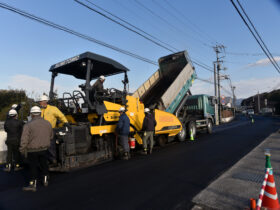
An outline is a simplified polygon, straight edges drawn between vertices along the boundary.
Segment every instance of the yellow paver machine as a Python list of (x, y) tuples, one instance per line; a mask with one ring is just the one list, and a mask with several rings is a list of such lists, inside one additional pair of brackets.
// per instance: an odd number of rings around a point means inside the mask
[[(79, 168), (97, 164), (106, 161), (112, 160), (118, 151), (118, 147), (115, 134), (116, 125), (119, 119), (119, 114), (118, 110), (122, 106), (126, 108), (126, 113), (130, 120), (130, 137), (136, 139), (136, 150), (142, 143), (142, 134), (141, 130), (144, 117), (144, 104), (140, 102), (138, 98), (128, 93), (127, 87), (128, 83), (127, 68), (112, 59), (89, 52), (84, 53), (51, 66), (50, 71), (52, 75), (50, 93), (50, 102), (56, 105), (65, 115), (72, 127), (67, 131), (58, 129), (56, 137), (59, 166), (51, 170), (67, 171), (75, 168)], [(173, 114), (156, 109), (153, 111), (157, 123), (155, 135), (157, 140), (165, 138), (173, 138), (181, 131), (182, 126), (178, 118)], [(55, 78), (60, 75), (70, 75), (85, 82), (79, 86), (81, 90), (76, 90), (71, 93), (66, 91), (61, 98), (57, 98), (54, 92), (54, 84)], [(94, 90), (89, 83), (93, 80), (98, 79), (102, 74), (106, 77), (115, 75), (118, 74), (124, 74), (124, 78), (122, 81), (124, 86), (123, 90), (118, 90), (112, 87), (105, 92), (100, 93)]]

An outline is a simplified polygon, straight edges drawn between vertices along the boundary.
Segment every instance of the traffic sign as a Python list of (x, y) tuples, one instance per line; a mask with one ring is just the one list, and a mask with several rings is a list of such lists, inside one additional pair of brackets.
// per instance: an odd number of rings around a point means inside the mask
[(225, 97), (226, 96), (221, 96), (221, 104), (224, 105), (226, 104)]

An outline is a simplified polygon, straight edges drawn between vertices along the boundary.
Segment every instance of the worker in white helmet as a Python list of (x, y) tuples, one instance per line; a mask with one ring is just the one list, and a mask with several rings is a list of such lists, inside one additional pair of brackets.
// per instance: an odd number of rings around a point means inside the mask
[[(13, 104), (10, 109), (9, 111), (11, 110), (15, 110), (18, 114), (21, 108), (21, 104)], [(9, 117), (9, 113), (8, 111), (6, 119), (10, 118)]]
[(105, 78), (102, 74), (97, 81), (96, 79), (96, 82), (92, 85), (92, 89), (98, 93), (101, 93), (102, 94), (107, 92), (107, 90), (105, 90), (103, 84), (105, 82)]
[(149, 149), (149, 154), (153, 153), (152, 152), (153, 147), (154, 143), (154, 136), (155, 128), (157, 124), (157, 123), (152, 113), (150, 113), (150, 109), (149, 108), (145, 108), (144, 110), (145, 114), (145, 117), (143, 121), (142, 130), (144, 131), (143, 142), (143, 154), (146, 155), (148, 151), (148, 142), (150, 139), (150, 145), (149, 143), (150, 148)]
[(48, 186), (48, 170), (47, 155), (47, 151), (50, 146), (51, 141), (53, 137), (53, 132), (52, 125), (48, 121), (43, 119), (40, 115), (41, 115), (41, 109), (37, 106), (33, 106), (30, 111), (31, 116), (32, 120), (25, 125), (24, 124), (23, 132), (21, 137), (20, 152), (26, 157), (29, 166), (30, 174), (30, 181), (28, 186), (23, 188), (24, 191), (36, 191), (36, 184), (39, 177), (39, 168), (41, 169), (43, 177), (43, 182), (44, 186)]
[[(43, 94), (40, 98), (40, 101), (39, 101), (41, 109), (41, 117), (46, 120), (50, 122), (52, 126), (52, 128), (56, 128), (57, 126), (57, 121), (59, 120), (61, 124), (58, 126), (67, 125), (65, 126), (70, 126), (65, 116), (64, 115), (57, 107), (49, 105), (48, 103), (49, 99), (48, 96), (44, 95)], [(56, 145), (55, 138), (52, 142), (51, 140), (51, 145), (48, 151), (49, 151), (49, 160), (52, 164), (56, 165), (57, 164)]]
[(21, 169), (21, 164), (22, 162), (20, 157), (19, 148), (23, 125), (23, 121), (18, 120), (18, 115), (16, 110), (12, 109), (11, 109), (8, 114), (9, 116), (5, 122), (4, 125), (4, 129), (7, 134), (7, 139), (5, 143), (6, 143), (7, 147), (7, 157), (6, 166), (4, 170), (4, 171), (9, 172), (11, 171), (13, 163), (14, 163), (14, 171), (17, 171)]

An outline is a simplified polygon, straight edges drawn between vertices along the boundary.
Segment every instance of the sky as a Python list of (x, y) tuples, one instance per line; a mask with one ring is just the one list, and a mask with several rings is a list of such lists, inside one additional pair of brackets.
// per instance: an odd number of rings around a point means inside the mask
[[(236, 98), (245, 98), (260, 93), (280, 88), (280, 75), (269, 62), (237, 13), (229, 0), (93, 0), (89, 0), (150, 34), (180, 51), (187, 50), (191, 58), (212, 68), (217, 56), (212, 47), (219, 43), (225, 46), (225, 50), (221, 55), (224, 62), (222, 67), (227, 69), (221, 73), (230, 76), (232, 83), (236, 88)], [(118, 61), (129, 69), (129, 85), (131, 93), (135, 90), (151, 76), (157, 70), (157, 66), (144, 62), (99, 45), (39, 23), (7, 10), (0, 8), (0, 23), (1, 27), (0, 36), (0, 89), (23, 89), (27, 91), (28, 95), (37, 98), (44, 92), (48, 94), (51, 76), (49, 69), (51, 65), (87, 51), (102, 55)], [(152, 60), (156, 61), (161, 57), (171, 54), (171, 52), (158, 46), (138, 35), (127, 30), (72, 0), (50, 0), (46, 1), (30, 0), (0, 0), (0, 3), (5, 3), (14, 7), (84, 34), (93, 38)], [(251, 19), (276, 61), (280, 61), (280, 29), (279, 25), (280, 15), (280, 8), (276, 0), (239, 0)], [(59, 93), (72, 91), (85, 82), (69, 76), (60, 75), (56, 80), (56, 88)], [(214, 95), (214, 85), (196, 79), (191, 89), (193, 94), (205, 94)], [(105, 88), (122, 88), (122, 75), (107, 78), (104, 84)], [(213, 73), (194, 64), (198, 78), (205, 80), (213, 81)], [(230, 96), (229, 80), (222, 81), (222, 95)], [(87, 0), (79, 0), (93, 7)]]

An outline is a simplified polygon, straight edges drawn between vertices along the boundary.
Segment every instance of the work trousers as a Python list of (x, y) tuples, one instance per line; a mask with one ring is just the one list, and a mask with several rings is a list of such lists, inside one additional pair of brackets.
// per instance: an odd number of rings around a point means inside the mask
[(47, 154), (47, 150), (43, 151), (37, 152), (29, 152), (27, 156), (27, 159), (30, 172), (30, 180), (35, 180), (39, 178), (39, 169), (41, 169), (42, 175), (43, 176), (47, 176), (48, 174)]
[(56, 149), (56, 142), (55, 137), (51, 140), (50, 145), (49, 149), (48, 147), (47, 157), (48, 157), (47, 159), (52, 163), (57, 160)]
[(128, 136), (126, 135), (119, 135), (119, 142), (122, 147), (124, 150), (124, 152), (129, 152), (130, 148), (129, 147), (128, 140)]
[(16, 166), (17, 163), (18, 164), (20, 164), (21, 160), (20, 156), (19, 147), (18, 145), (8, 144), (7, 145), (7, 150), (8, 148), (7, 155), (7, 164), (13, 164), (13, 159)]
[(153, 148), (154, 142), (154, 131), (146, 131), (146, 134), (143, 138), (143, 148), (146, 149), (147, 149), (148, 141), (149, 139), (150, 141), (150, 150), (154, 149)]

